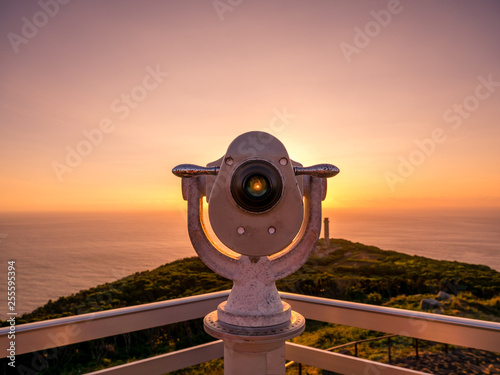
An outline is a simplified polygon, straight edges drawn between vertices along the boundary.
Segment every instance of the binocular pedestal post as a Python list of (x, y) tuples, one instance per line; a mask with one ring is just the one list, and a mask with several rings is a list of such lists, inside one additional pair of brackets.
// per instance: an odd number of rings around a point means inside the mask
[(305, 320), (303, 316), (293, 311), (289, 322), (274, 326), (260, 327), (242, 327), (231, 325), (218, 321), (217, 316), (217, 310), (206, 316), (204, 320), (204, 326), (207, 333), (224, 341), (224, 370), (226, 375), (257, 375), (255, 374), (280, 375), (285, 374), (285, 341), (299, 335), (304, 331), (305, 325)]
[[(340, 169), (330, 164), (321, 164), (305, 167), (290, 158), (284, 145), (272, 135), (264, 132), (253, 131), (242, 134), (232, 141), (223, 157), (203, 167), (191, 164), (181, 164), (172, 169), (173, 174), (182, 178), (182, 194), (188, 205), (188, 231), (192, 244), (200, 259), (217, 274), (233, 281), (233, 286), (227, 301), (220, 303), (216, 310), (205, 316), (204, 329), (209, 334), (224, 341), (225, 375), (285, 375), (285, 341), (301, 334), (305, 327), (305, 319), (287, 303), (281, 300), (275, 282), (298, 270), (308, 259), (315, 249), (321, 230), (321, 203), (326, 197), (327, 184), (326, 179), (338, 174)], [(207, 233), (203, 218), (203, 197), (207, 197), (209, 208), (209, 220), (216, 236), (230, 251), (215, 244)]]

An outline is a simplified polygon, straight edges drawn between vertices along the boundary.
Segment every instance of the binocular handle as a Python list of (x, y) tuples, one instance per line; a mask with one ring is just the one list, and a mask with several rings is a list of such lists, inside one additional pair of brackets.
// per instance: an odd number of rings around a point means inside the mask
[(172, 169), (172, 173), (178, 177), (193, 177), (203, 175), (217, 175), (219, 171), (220, 167), (204, 167), (191, 164), (182, 164), (177, 166)]
[(337, 175), (340, 171), (336, 166), (329, 164), (318, 164), (308, 167), (299, 167), (297, 166), (293, 167), (295, 175), (309, 175), (314, 177), (327, 178), (333, 177)]
[[(221, 167), (204, 167), (191, 164), (182, 164), (177, 166), (172, 169), (172, 173), (178, 177), (184, 178), (187, 177), (193, 177), (203, 175), (217, 175)], [(326, 178), (333, 177), (339, 173), (339, 169), (335, 166), (330, 164), (318, 164), (308, 167), (299, 167), (297, 166), (293, 167), (295, 175), (309, 175), (315, 177)]]

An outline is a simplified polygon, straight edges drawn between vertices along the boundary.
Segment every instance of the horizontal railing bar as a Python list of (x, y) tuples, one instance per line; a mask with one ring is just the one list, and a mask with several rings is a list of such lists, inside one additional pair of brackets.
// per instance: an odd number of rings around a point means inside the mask
[(296, 362), (342, 374), (373, 374), (396, 375), (428, 375), (430, 374), (395, 366), (394, 366), (355, 357), (327, 351), (289, 342), (286, 342), (286, 352), (285, 356), (287, 360), (291, 360)]
[[(346, 343), (346, 344), (339, 345), (325, 349), (321, 350), (328, 351), (332, 351), (340, 349), (358, 344), (364, 343), (372, 341), (376, 341), (384, 339), (392, 338), (393, 337), (397, 337), (397, 335), (386, 335), (384, 336), (380, 336), (372, 338), (361, 340)], [(289, 361), (291, 362), (286, 363), (286, 367), (295, 363), (294, 361)]]
[[(170, 300), (97, 312), (19, 325), (15, 326), (16, 346), (16, 355), (87, 341), (119, 334), (151, 328), (203, 317), (210, 312), (216, 309), (217, 305), (227, 299), (230, 291), (218, 292)], [(8, 340), (9, 327), (2, 327), (0, 331), (0, 348), (8, 348), (9, 338)], [(0, 353), (0, 358), (6, 357), (9, 353), (5, 350)]]
[(178, 370), (206, 362), (223, 357), (224, 353), (224, 345), (222, 340), (216, 341), (189, 348), (180, 350), (133, 362), (86, 374), (87, 375), (134, 375), (138, 374), (159, 375)]
[(280, 293), (281, 297), (291, 305), (293, 309), (309, 319), (361, 328), (432, 341), (474, 348), (496, 352), (500, 352), (500, 323), (436, 314), (386, 307), (337, 300), (287, 293)]
[[(295, 310), (310, 319), (357, 327), (421, 339), (493, 351), (500, 352), (500, 327), (499, 323), (406, 310), (286, 293), (280, 293), (283, 299), (289, 302)], [(219, 292), (147, 304), (20, 325), (16, 326), (16, 355), (110, 336), (174, 323), (202, 317), (214, 310), (219, 303), (227, 299), (230, 290)], [(0, 328), (0, 347), (8, 348), (8, 340), (9, 327)], [(6, 356), (7, 351), (0, 352), (0, 358)]]

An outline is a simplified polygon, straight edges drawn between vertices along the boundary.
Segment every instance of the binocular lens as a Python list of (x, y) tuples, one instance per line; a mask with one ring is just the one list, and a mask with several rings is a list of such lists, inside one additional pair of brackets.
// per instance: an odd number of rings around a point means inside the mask
[(245, 191), (251, 196), (256, 198), (260, 198), (266, 195), (269, 191), (269, 183), (265, 176), (259, 175), (254, 175), (247, 179), (245, 186)]
[(231, 184), (231, 193), (236, 203), (242, 208), (250, 212), (258, 213), (266, 211), (273, 207), (277, 203), (281, 197), (283, 188), (282, 178), (278, 170), (271, 164), (265, 161), (258, 160), (247, 162), (239, 166), (235, 171), (232, 177)]

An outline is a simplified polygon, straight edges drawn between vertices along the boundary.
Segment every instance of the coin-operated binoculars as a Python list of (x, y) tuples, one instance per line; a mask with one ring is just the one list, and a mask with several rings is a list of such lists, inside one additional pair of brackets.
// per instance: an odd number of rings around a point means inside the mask
[[(309, 258), (318, 240), (321, 228), (321, 203), (326, 195), (326, 178), (335, 176), (340, 170), (331, 164), (321, 164), (305, 168), (300, 164), (290, 159), (284, 145), (276, 138), (264, 132), (248, 132), (237, 137), (230, 145), (226, 153), (222, 158), (203, 167), (187, 164), (177, 166), (171, 171), (177, 176), (182, 177), (182, 196), (188, 203), (188, 230), (191, 241), (201, 260), (216, 273), (233, 281), (233, 287), (227, 301), (220, 304), (217, 309), (204, 318), (204, 327), (208, 334), (224, 340), (225, 374), (285, 374), (284, 341), (301, 334), (306, 326), (303, 316), (292, 310), (288, 303), (281, 301), (275, 282), (298, 270)], [(207, 198), (209, 220), (214, 233), (222, 243), (234, 252), (230, 252), (216, 245), (210, 238), (203, 223), (202, 202), (203, 195)], [(267, 368), (267, 353), (274, 353), (269, 365), (275, 369)]]

